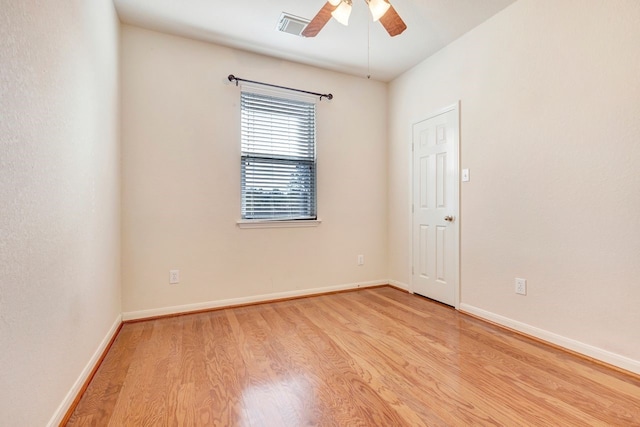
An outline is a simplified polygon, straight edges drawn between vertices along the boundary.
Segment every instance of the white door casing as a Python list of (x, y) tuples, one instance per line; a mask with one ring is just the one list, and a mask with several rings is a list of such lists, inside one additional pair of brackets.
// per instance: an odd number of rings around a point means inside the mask
[(411, 291), (458, 308), (459, 302), (459, 136), (459, 106), (456, 104), (424, 120), (415, 122), (412, 126), (412, 260)]

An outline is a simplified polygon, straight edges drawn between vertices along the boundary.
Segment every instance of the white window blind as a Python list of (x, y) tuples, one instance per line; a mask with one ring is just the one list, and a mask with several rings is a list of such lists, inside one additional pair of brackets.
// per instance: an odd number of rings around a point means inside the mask
[(242, 219), (282, 220), (301, 219), (316, 219), (316, 200), (315, 103), (252, 92), (241, 91), (241, 165)]

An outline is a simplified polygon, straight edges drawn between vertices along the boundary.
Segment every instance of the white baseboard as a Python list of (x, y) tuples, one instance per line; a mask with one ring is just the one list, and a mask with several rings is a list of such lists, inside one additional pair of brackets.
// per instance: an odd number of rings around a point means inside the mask
[(400, 289), (404, 290), (408, 292), (411, 292), (409, 288), (409, 285), (398, 281), (389, 279), (387, 282), (390, 285)]
[(236, 298), (175, 306), (144, 310), (125, 312), (123, 314), (123, 321), (137, 320), (159, 316), (191, 312), (210, 309), (269, 301), (314, 295), (339, 291), (385, 285), (390, 282), (386, 280), (380, 280), (347, 284), (318, 288), (291, 291)]
[(572, 339), (502, 316), (476, 307), (471, 305), (462, 303), (460, 306), (460, 311), (465, 312), (542, 340), (606, 363), (640, 375), (640, 361), (636, 360)]
[(122, 323), (122, 316), (118, 315), (112, 326), (90, 359), (54, 414), (47, 424), (48, 427), (58, 426), (61, 422), (96, 365), (99, 361), (102, 355)]

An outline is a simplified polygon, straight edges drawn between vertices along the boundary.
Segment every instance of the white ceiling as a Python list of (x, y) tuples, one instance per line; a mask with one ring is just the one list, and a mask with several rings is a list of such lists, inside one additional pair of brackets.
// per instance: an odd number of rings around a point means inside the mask
[(282, 11), (311, 20), (327, 0), (113, 0), (122, 22), (163, 32), (197, 39), (360, 76), (370, 74), (372, 79), (390, 81), (509, 5), (516, 0), (390, 0), (409, 28), (401, 35), (390, 38), (379, 22), (372, 22), (365, 0), (353, 0), (353, 9), (348, 28), (331, 19), (316, 38), (303, 38), (275, 30)]

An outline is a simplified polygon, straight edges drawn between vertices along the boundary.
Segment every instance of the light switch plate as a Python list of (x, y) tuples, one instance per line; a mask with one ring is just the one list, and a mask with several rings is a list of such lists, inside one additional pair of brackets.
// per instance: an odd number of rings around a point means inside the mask
[(470, 174), (469, 169), (463, 169), (462, 172), (462, 181), (465, 182), (469, 182), (470, 180)]

